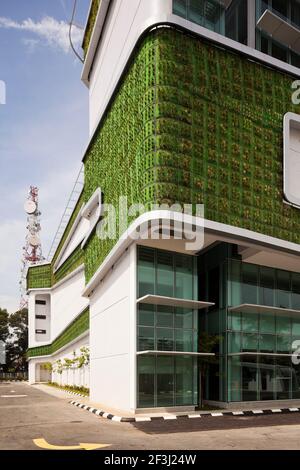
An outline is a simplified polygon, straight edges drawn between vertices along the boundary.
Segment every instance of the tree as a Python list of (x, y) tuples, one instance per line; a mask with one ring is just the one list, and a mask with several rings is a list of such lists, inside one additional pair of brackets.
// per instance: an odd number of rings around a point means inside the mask
[[(204, 393), (206, 382), (207, 373), (210, 365), (218, 363), (218, 358), (215, 356), (199, 356), (198, 362), (200, 383), (200, 401), (199, 406), (203, 407)], [(215, 353), (216, 349), (220, 342), (220, 337), (215, 335), (211, 335), (205, 332), (204, 332), (199, 335), (199, 352), (208, 354)]]
[(28, 309), (23, 309), (12, 314), (8, 318), (8, 324), (10, 332), (9, 340), (7, 342), (7, 367), (10, 369), (14, 369), (14, 371), (23, 371), (27, 369), (27, 362), (26, 353), (28, 346)]
[(6, 309), (1, 309), (0, 307), (0, 341), (6, 342), (9, 336), (9, 322), (8, 324), (9, 315)]

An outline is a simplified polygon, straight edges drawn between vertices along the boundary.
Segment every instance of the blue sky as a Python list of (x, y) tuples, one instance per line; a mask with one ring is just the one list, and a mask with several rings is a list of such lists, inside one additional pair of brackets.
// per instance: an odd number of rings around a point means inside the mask
[[(80, 166), (81, 159), (88, 140), (88, 90), (80, 79), (82, 64), (69, 49), (67, 34), (67, 23), (71, 16), (73, 0), (1, 0), (0, 5), (0, 79), (6, 82), (6, 105), (0, 105), (0, 209), (2, 217), (0, 223), (0, 307), (13, 311), (18, 307), (19, 291), (20, 264), (26, 231), (26, 216), (23, 210), (23, 205), (30, 185), (37, 185), (40, 189), (40, 208), (42, 212), (42, 239), (44, 255), (47, 254)], [(89, 5), (89, 0), (78, 0), (76, 24), (84, 26)], [(74, 40), (80, 52), (81, 30), (74, 28)]]

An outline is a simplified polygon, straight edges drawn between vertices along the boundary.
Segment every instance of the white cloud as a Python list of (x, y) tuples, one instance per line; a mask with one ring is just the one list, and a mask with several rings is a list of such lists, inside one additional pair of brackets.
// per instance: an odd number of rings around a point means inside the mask
[(22, 43), (26, 46), (27, 50), (29, 53), (33, 53), (38, 45), (40, 44), (40, 40), (36, 39), (27, 38), (23, 38), (22, 41)]
[[(50, 46), (59, 48), (66, 53), (70, 50), (69, 35), (69, 24), (64, 21), (58, 21), (52, 17), (46, 16), (40, 21), (36, 22), (30, 18), (27, 19), (21, 22), (17, 22), (5, 17), (0, 17), (0, 28), (20, 30), (21, 31), (31, 33), (38, 36), (39, 40)], [(75, 47), (78, 48), (81, 44), (83, 31), (75, 25), (72, 27), (72, 39)], [(25, 40), (29, 46), (28, 39)], [(31, 48), (33, 44), (31, 41)]]

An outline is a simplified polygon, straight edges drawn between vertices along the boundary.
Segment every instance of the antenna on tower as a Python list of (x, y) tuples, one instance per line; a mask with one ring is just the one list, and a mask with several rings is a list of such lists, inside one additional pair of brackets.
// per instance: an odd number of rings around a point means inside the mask
[(26, 228), (27, 232), (25, 245), (23, 248), (23, 252), (21, 268), (20, 291), (21, 292), (20, 309), (26, 308), (28, 303), (26, 281), (27, 271), (29, 267), (39, 264), (45, 259), (42, 254), (42, 249), (40, 237), (39, 235), (41, 230), (40, 220), (41, 212), (39, 211), (38, 194), (39, 191), (37, 187), (31, 185), (27, 199), (24, 205), (24, 209), (27, 215), (27, 224)]

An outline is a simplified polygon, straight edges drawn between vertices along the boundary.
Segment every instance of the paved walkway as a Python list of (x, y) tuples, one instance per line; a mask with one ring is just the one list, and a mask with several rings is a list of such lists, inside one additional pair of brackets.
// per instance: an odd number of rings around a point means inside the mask
[(132, 424), (120, 423), (100, 418), (93, 414), (69, 405), (70, 396), (52, 388), (50, 393), (42, 391), (43, 386), (33, 386), (17, 384), (0, 384), (0, 449), (38, 449), (34, 440), (45, 442), (51, 446), (65, 446), (78, 447), (82, 443), (108, 445), (104, 450), (127, 450), (130, 456), (130, 450), (182, 450), (205, 449), (209, 450), (228, 449), (300, 449), (300, 413), (271, 415), (267, 416), (214, 417), (194, 419), (162, 420)]

